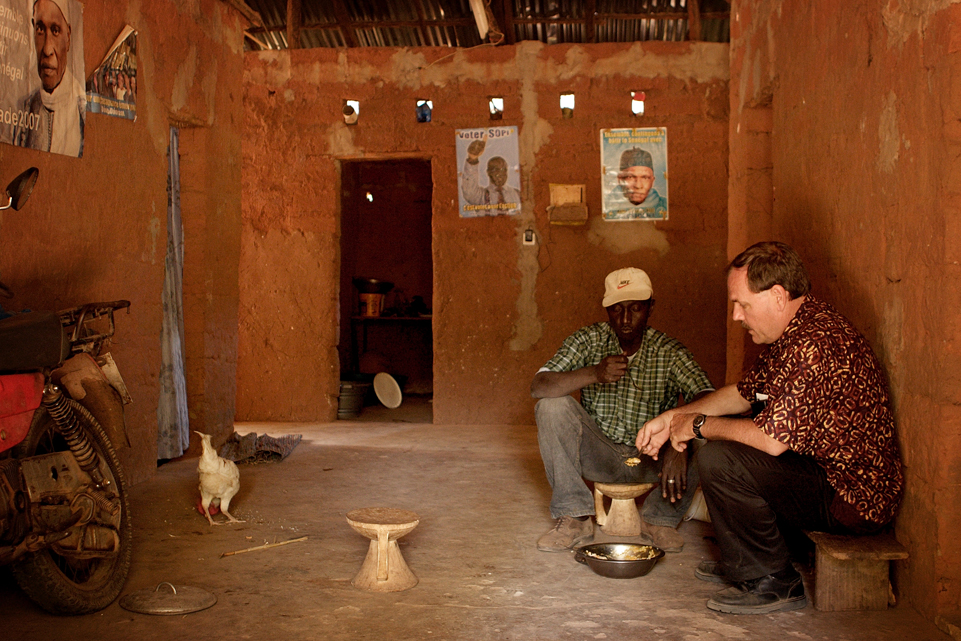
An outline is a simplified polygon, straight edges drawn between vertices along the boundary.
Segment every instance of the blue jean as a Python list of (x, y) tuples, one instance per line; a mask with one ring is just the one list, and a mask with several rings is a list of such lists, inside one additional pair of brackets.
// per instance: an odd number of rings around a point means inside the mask
[[(603, 433), (580, 403), (570, 396), (540, 399), (535, 407), (535, 418), (538, 430), (538, 442), (547, 477), (552, 489), (550, 509), (552, 517), (594, 515), (593, 495), (583, 480), (611, 483), (658, 483), (662, 462), (639, 454), (635, 446), (613, 442)], [(687, 488), (681, 500), (674, 503), (664, 498), (659, 487), (650, 492), (643, 504), (641, 514), (644, 521), (650, 525), (677, 528), (690, 505), (698, 484), (697, 470), (692, 456), (688, 465)], [(640, 458), (641, 464), (632, 467), (625, 464), (625, 460), (632, 457)]]

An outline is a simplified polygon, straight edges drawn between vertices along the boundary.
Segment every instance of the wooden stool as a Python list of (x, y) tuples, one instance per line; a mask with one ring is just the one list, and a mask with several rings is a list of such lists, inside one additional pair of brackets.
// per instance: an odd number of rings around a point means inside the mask
[(893, 595), (890, 588), (889, 577), (889, 561), (909, 558), (908, 551), (890, 534), (862, 536), (841, 536), (812, 531), (805, 534), (816, 544), (815, 565), (815, 589), (814, 600), (815, 608), (820, 611), (864, 610), (886, 610)]
[(353, 510), (346, 515), (347, 521), (354, 530), (371, 540), (367, 555), (360, 570), (351, 582), (355, 587), (378, 592), (393, 592), (406, 590), (416, 585), (418, 580), (408, 567), (400, 551), (397, 540), (412, 531), (419, 524), (419, 517), (415, 512), (391, 508), (376, 507)]
[[(628, 484), (624, 483), (606, 483), (594, 482), (595, 519), (603, 533), (614, 536), (638, 536), (641, 532), (641, 521), (634, 499), (648, 491), (656, 485), (655, 483)], [(604, 495), (612, 499), (610, 510), (605, 513), (603, 502)]]

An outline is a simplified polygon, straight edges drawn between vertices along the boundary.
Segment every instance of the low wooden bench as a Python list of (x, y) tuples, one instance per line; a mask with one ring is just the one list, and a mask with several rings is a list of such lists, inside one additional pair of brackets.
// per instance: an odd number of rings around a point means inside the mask
[(869, 610), (882, 610), (887, 608), (893, 596), (890, 586), (890, 561), (907, 559), (909, 555), (904, 547), (889, 533), (867, 536), (842, 536), (813, 531), (805, 533), (816, 544), (814, 599), (815, 608), (820, 611)]

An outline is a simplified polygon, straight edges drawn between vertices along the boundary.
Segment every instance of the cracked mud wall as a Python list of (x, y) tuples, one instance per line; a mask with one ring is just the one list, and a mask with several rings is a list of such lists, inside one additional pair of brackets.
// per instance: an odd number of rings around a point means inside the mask
[[(718, 385), (724, 381), (724, 346), (728, 90), (726, 45), (678, 43), (571, 46), (525, 45), (457, 51), (439, 48), (405, 49), (309, 50), (247, 54), (245, 78), (244, 207), (237, 418), (241, 420), (332, 420), (336, 415), (339, 380), (337, 343), (343, 318), (338, 318), (340, 205), (339, 162), (363, 159), (417, 158), (430, 161), (432, 176), (434, 423), (534, 423), (530, 379), (571, 331), (606, 317), (600, 302), (605, 274), (631, 264), (649, 271), (658, 303), (651, 324), (687, 343)], [(669, 128), (671, 219), (665, 222), (604, 223), (600, 218), (600, 128), (665, 126)], [(490, 125), (518, 126), (523, 205), (521, 215), (466, 219), (458, 218), (454, 131)], [(583, 226), (551, 226), (546, 211), (550, 183), (584, 184), (591, 219)], [(347, 126), (340, 114), (344, 98), (361, 101), (359, 123)], [(647, 115), (635, 119), (630, 112), (630, 91), (647, 91)], [(575, 92), (578, 102), (573, 119), (562, 118), (558, 102), (561, 92)], [(416, 123), (414, 109), (416, 99), (433, 100), (432, 123)], [(505, 119), (490, 123), (487, 96), (504, 96)], [(530, 227), (537, 235), (536, 247), (522, 246), (521, 234)]]
[[(767, 1), (754, 0), (732, 3), (731, 139), (732, 159), (731, 256), (753, 241), (772, 236), (796, 246), (810, 268), (815, 294), (835, 305), (867, 335), (886, 370), (892, 393), (907, 480), (906, 496), (897, 521), (897, 537), (907, 546), (912, 558), (896, 564), (895, 591), (931, 619), (961, 612), (961, 519), (956, 508), (961, 500), (961, 357), (959, 345), (961, 282), (961, 160), (961, 5), (955, 0)], [(742, 330), (732, 327), (729, 343), (739, 342)]]

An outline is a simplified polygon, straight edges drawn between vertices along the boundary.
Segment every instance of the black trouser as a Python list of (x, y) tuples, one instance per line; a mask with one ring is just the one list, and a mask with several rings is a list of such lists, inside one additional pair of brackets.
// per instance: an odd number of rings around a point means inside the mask
[(744, 581), (765, 576), (789, 568), (792, 557), (785, 537), (806, 530), (840, 533), (850, 532), (831, 513), (830, 508), (836, 492), (828, 482), (823, 468), (811, 457), (801, 455), (789, 450), (776, 457), (743, 444), (726, 441), (712, 441), (700, 448), (697, 457), (701, 485), (721, 553), (721, 568), (726, 576), (733, 581)]

